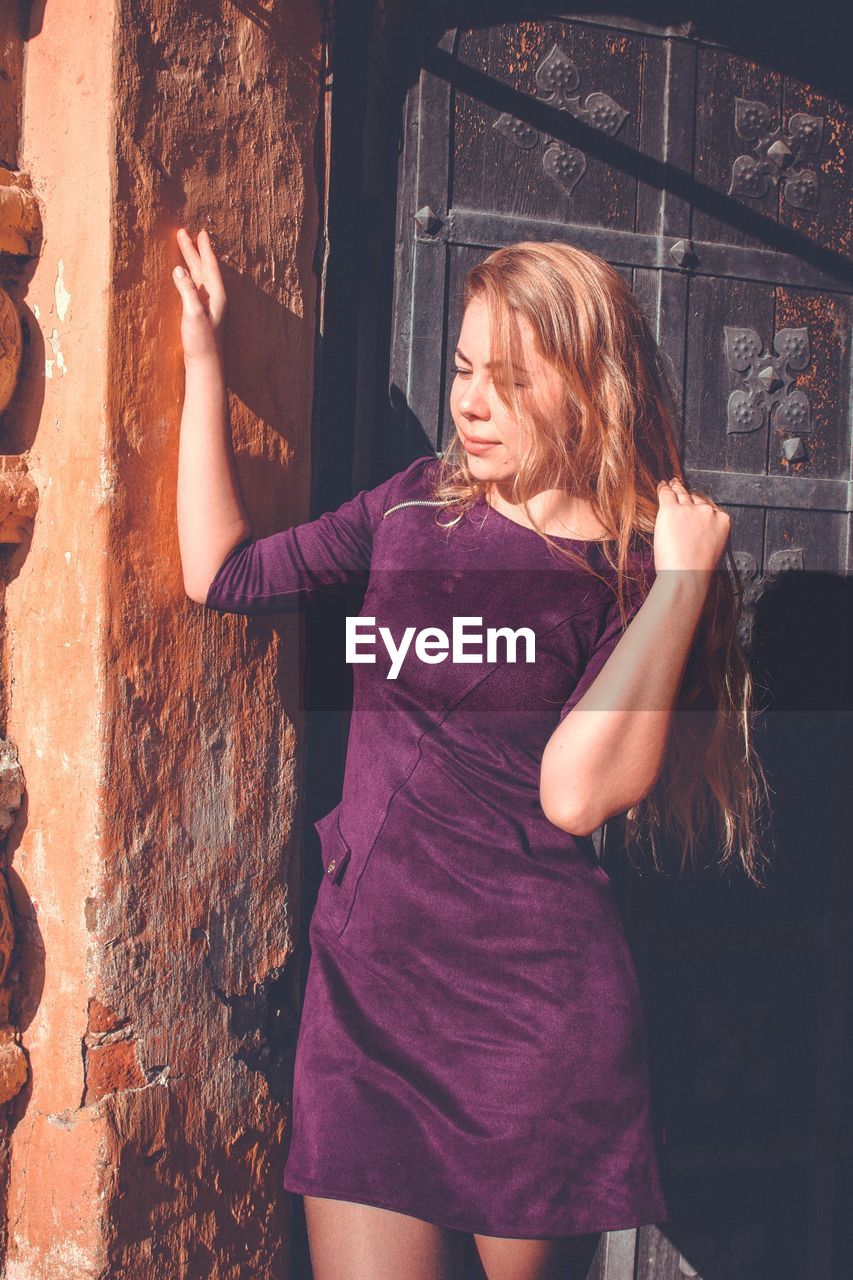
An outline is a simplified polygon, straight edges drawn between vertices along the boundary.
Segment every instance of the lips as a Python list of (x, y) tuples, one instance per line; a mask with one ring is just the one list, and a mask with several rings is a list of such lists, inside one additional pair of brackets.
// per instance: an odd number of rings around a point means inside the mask
[(478, 453), (484, 452), (499, 443), (498, 441), (493, 441), (466, 436), (464, 433), (460, 433), (463, 445), (466, 451)]

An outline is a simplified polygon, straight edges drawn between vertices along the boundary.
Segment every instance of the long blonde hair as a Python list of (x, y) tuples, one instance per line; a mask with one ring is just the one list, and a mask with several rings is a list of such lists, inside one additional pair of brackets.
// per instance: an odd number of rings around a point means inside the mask
[[(581, 563), (581, 553), (553, 541), (537, 524), (527, 505), (531, 496), (550, 487), (587, 500), (610, 540), (600, 543), (615, 574), (624, 627), (630, 580), (629, 555), (640, 542), (650, 547), (658, 509), (657, 482), (684, 475), (677, 450), (675, 399), (660, 351), (641, 308), (620, 272), (595, 255), (563, 241), (517, 243), (497, 250), (466, 273), (463, 306), (475, 298), (486, 303), (490, 319), (495, 391), (520, 425), (529, 429), (529, 446), (511, 483), (511, 501), (522, 504), (531, 524), (557, 554)], [(626, 845), (636, 867), (636, 853), (649, 854), (655, 870), (666, 872), (670, 849), (676, 851), (679, 874), (711, 863), (724, 872), (739, 867), (756, 886), (764, 884), (770, 811), (768, 782), (751, 740), (756, 713), (753, 678), (737, 632), (744, 593), (729, 541), (723, 559), (730, 568), (714, 574), (683, 675), (661, 772), (651, 791), (626, 814)], [(559, 373), (563, 394), (562, 411), (543, 415), (517, 390), (511, 370), (524, 362), (519, 316), (531, 325), (537, 353)], [(440, 459), (434, 495), (447, 503), (455, 524), (489, 486), (472, 475), (456, 434)]]

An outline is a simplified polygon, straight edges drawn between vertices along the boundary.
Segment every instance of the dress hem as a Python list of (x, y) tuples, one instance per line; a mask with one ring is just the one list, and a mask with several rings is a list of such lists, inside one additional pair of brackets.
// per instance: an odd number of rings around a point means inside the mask
[(669, 1221), (666, 1215), (656, 1217), (648, 1216), (641, 1212), (639, 1216), (631, 1215), (631, 1220), (608, 1221), (605, 1225), (574, 1224), (561, 1230), (553, 1231), (500, 1231), (460, 1221), (450, 1221), (443, 1215), (440, 1220), (432, 1216), (425, 1218), (423, 1212), (413, 1206), (400, 1201), (392, 1202), (358, 1192), (322, 1189), (303, 1180), (288, 1178), (283, 1184), (284, 1189), (292, 1194), (314, 1196), (364, 1204), (412, 1216), (444, 1229), (499, 1238), (518, 1239), (553, 1239), (596, 1232), (606, 1232), (639, 1228), (648, 1225), (662, 1225)]

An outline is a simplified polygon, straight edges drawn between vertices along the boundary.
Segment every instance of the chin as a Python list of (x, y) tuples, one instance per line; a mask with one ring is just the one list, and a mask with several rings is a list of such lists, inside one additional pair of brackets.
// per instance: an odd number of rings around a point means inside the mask
[(483, 456), (474, 455), (463, 450), (471, 473), (479, 479), (499, 481), (505, 480), (514, 473), (512, 461), (505, 458), (499, 461)]
[(478, 456), (463, 451), (470, 473), (479, 480), (500, 480), (506, 476), (506, 468)]

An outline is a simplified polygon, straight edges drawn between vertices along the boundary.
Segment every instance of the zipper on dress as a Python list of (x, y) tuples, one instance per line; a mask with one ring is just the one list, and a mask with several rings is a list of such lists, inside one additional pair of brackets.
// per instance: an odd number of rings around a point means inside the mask
[(443, 500), (405, 500), (388, 508), (383, 514), (383, 519), (394, 511), (403, 507), (414, 505), (444, 505)]

